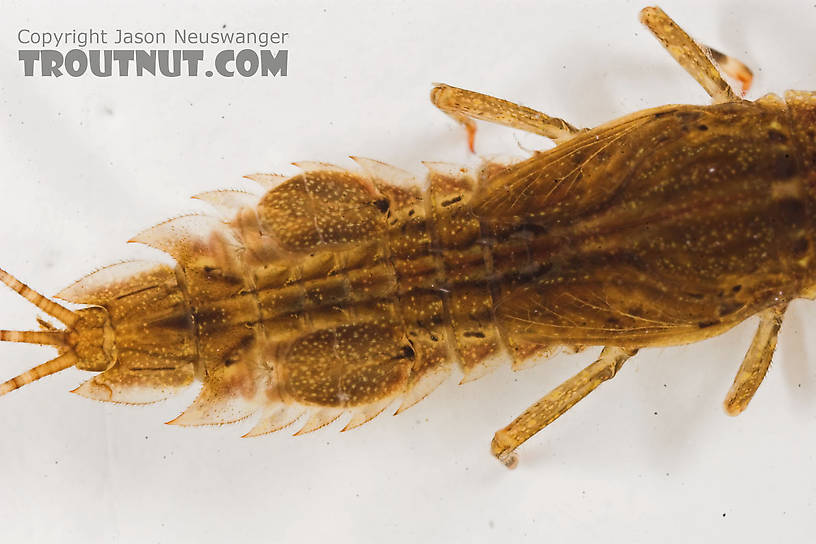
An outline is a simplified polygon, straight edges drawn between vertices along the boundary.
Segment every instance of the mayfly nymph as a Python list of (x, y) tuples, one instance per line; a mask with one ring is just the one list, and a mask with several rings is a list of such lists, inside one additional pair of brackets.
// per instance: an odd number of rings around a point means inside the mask
[(298, 434), (317, 429), (348, 413), (347, 429), (366, 423), (399, 399), (399, 412), (423, 399), (458, 367), (469, 382), (509, 359), (515, 370), (561, 350), (604, 345), (599, 359), (546, 395), (493, 437), (492, 453), (509, 467), (516, 463), (515, 449), (612, 376), (641, 348), (685, 344), (715, 336), (758, 314), (760, 325), (724, 403), (730, 415), (743, 411), (768, 370), (787, 303), (816, 295), (813, 218), (816, 193), (816, 93), (792, 91), (747, 102), (731, 89), (719, 69), (749, 85), (751, 74), (739, 61), (696, 43), (658, 7), (642, 9), (641, 20), (713, 99), (711, 106), (669, 105), (641, 111), (591, 129), (580, 129), (565, 121), (507, 101), (441, 84), (432, 88), (432, 103), (468, 128), (472, 148), (475, 118), (547, 136), (558, 145), (512, 164), (484, 163), (478, 171), (430, 165), (426, 189), (404, 172), (374, 160), (356, 158), (357, 172), (321, 163), (298, 163), (303, 172), (290, 178), (262, 173), (250, 176), (262, 191), (218, 191), (197, 195), (215, 208), (217, 214), (181, 216), (149, 229), (132, 239), (172, 255), (177, 266), (148, 262), (125, 262), (101, 269), (60, 292), (57, 297), (86, 307), (74, 311), (42, 296), (0, 269), (0, 280), (63, 325), (62, 329), (41, 320), (39, 331), (0, 331), (0, 340), (54, 346), (59, 356), (0, 385), (0, 395), (70, 367), (97, 373), (74, 391), (92, 399), (131, 404), (156, 403), (201, 380), (201, 395), (171, 423), (185, 425), (228, 424), (258, 415), (246, 437), (272, 432), (305, 418)]

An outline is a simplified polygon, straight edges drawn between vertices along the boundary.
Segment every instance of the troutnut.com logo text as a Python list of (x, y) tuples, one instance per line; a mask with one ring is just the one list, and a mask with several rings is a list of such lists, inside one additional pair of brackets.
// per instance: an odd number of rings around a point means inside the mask
[[(119, 28), (109, 31), (104, 29), (72, 30), (68, 32), (39, 31), (22, 27), (17, 34), (17, 42), (24, 47), (17, 52), (25, 76), (59, 77), (65, 75), (73, 77), (149, 76), (162, 77), (214, 77), (288, 76), (289, 49), (282, 48), (290, 38), (289, 32), (252, 32), (219, 30), (206, 32), (177, 29), (170, 31), (132, 32)], [(171, 43), (175, 48), (162, 48)]]

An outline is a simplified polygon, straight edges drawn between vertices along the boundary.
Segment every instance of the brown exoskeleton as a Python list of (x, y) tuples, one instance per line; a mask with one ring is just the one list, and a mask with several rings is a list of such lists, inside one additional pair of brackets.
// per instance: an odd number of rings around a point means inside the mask
[(812, 223), (816, 176), (816, 93), (788, 91), (784, 100), (769, 94), (754, 102), (741, 99), (723, 78), (714, 62), (742, 83), (744, 93), (750, 85), (752, 73), (739, 61), (695, 42), (658, 7), (643, 8), (640, 18), (672, 55), (703, 87), (713, 100), (713, 106), (670, 105), (638, 112), (589, 130), (579, 130), (565, 121), (499, 99), (441, 85), (433, 90), (434, 103), (468, 128), (471, 148), (475, 131), (472, 118), (496, 122), (552, 138), (558, 145), (554, 150), (537, 154), (526, 162), (488, 176), (489, 187), (476, 197), (475, 213), (496, 232), (514, 231), (522, 223), (532, 230), (531, 251), (547, 270), (533, 282), (503, 286), (496, 312), (509, 338), (523, 339), (527, 349), (554, 344), (606, 345), (598, 360), (541, 399), (493, 437), (492, 452), (509, 466), (516, 464), (515, 449), (610, 377), (641, 347), (692, 343), (724, 332), (754, 314), (761, 316), (758, 330), (723, 405), (734, 416), (745, 409), (769, 367), (786, 306), (795, 297), (813, 298), (816, 281)]
[(492, 453), (509, 467), (516, 463), (516, 448), (613, 375), (639, 348), (685, 344), (717, 335), (758, 313), (760, 326), (724, 404), (733, 415), (745, 409), (769, 366), (786, 305), (796, 297), (813, 297), (816, 278), (812, 217), (816, 171), (816, 94), (789, 91), (783, 100), (771, 94), (753, 102), (740, 99), (722, 77), (714, 61), (748, 85), (751, 74), (737, 61), (697, 44), (658, 8), (645, 8), (641, 19), (714, 100), (711, 106), (671, 105), (638, 112), (592, 129), (578, 129), (567, 122), (503, 100), (441, 84), (432, 89), (433, 104), (467, 126), (473, 146), (473, 118), (499, 123), (550, 137), (558, 146), (511, 165), (485, 164), (477, 174), (431, 167), (428, 190), (397, 183), (403, 175), (376, 161), (359, 159), (361, 174), (317, 163), (301, 164), (306, 173), (286, 179), (263, 175), (251, 176), (269, 190), (263, 195), (221, 192), (200, 195), (223, 212), (222, 219), (188, 215), (152, 228), (134, 239), (170, 253), (179, 266), (130, 262), (103, 269), (59, 293), (62, 299), (91, 306), (74, 312), (46, 299), (0, 270), (0, 280), (67, 326), (65, 330), (0, 331), (0, 340), (56, 345), (61, 355), (0, 386), (0, 395), (71, 366), (99, 373), (75, 391), (98, 400), (145, 404), (168, 397), (198, 379), (205, 383), (196, 402), (171, 423), (189, 425), (235, 422), (260, 411), (262, 416), (247, 435), (270, 433), (309, 413), (301, 432), (313, 431), (349, 411), (348, 429), (368, 421), (400, 397), (402, 410), (423, 398), (448, 375), (455, 360), (469, 380), (482, 375), (508, 354), (515, 369), (560, 347), (605, 346), (598, 360), (545, 396), (494, 436)]

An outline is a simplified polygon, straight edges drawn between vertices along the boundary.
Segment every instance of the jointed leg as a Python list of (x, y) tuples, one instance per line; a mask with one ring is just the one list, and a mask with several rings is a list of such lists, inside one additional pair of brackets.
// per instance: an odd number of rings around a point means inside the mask
[(751, 345), (743, 361), (724, 402), (724, 408), (729, 415), (736, 416), (745, 409), (761, 383), (769, 367), (777, 342), (777, 337), (782, 323), (785, 306), (767, 309), (760, 314), (760, 323)]
[(646, 7), (640, 13), (640, 19), (663, 45), (677, 62), (700, 83), (715, 103), (731, 102), (740, 100), (729, 85), (723, 78), (707, 53), (708, 49), (697, 43), (664, 12), (659, 7)]
[(623, 364), (636, 353), (637, 349), (627, 349), (615, 347), (605, 347), (598, 360), (553, 390), (525, 411), (510, 424), (496, 433), (491, 445), (492, 453), (509, 468), (514, 468), (519, 460), (514, 450), (528, 439), (559, 417), (596, 388), (603, 382), (615, 376)]
[(548, 116), (533, 109), (487, 95), (443, 84), (436, 84), (431, 92), (431, 100), (434, 105), (457, 121), (464, 125), (469, 134), (469, 147), (473, 152), (476, 126), (473, 120), (477, 119), (495, 123), (541, 135), (558, 142), (565, 141), (580, 130), (562, 119)]

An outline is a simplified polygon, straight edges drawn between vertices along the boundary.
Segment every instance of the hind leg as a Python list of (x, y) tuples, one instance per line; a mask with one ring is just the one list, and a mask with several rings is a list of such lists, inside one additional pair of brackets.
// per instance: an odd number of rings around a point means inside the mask
[(531, 437), (559, 417), (605, 381), (614, 377), (623, 364), (636, 353), (637, 349), (627, 349), (615, 347), (605, 347), (597, 361), (557, 387), (540, 400), (526, 410), (510, 424), (496, 433), (491, 445), (492, 454), (509, 468), (514, 468), (519, 460), (514, 450)]
[(750, 85), (752, 74), (745, 65), (733, 58), (701, 45), (695, 41), (664, 12), (659, 7), (646, 7), (640, 13), (640, 20), (664, 46), (671, 55), (691, 76), (695, 78), (712, 98), (714, 103), (732, 102), (740, 100), (731, 87), (722, 77), (712, 58), (720, 63), (726, 73), (739, 79), (743, 85), (743, 93)]
[(770, 365), (777, 342), (777, 338), (783, 319), (785, 306), (767, 309), (760, 314), (760, 323), (756, 333), (724, 402), (724, 408), (729, 415), (736, 416), (745, 409), (761, 383)]
[(478, 119), (541, 135), (551, 139), (558, 143), (566, 140), (581, 131), (562, 119), (548, 116), (535, 110), (504, 100), (483, 94), (443, 84), (436, 84), (431, 92), (431, 100), (434, 105), (458, 122), (464, 125), (468, 132), (470, 149), (473, 153), (476, 126), (473, 120)]

